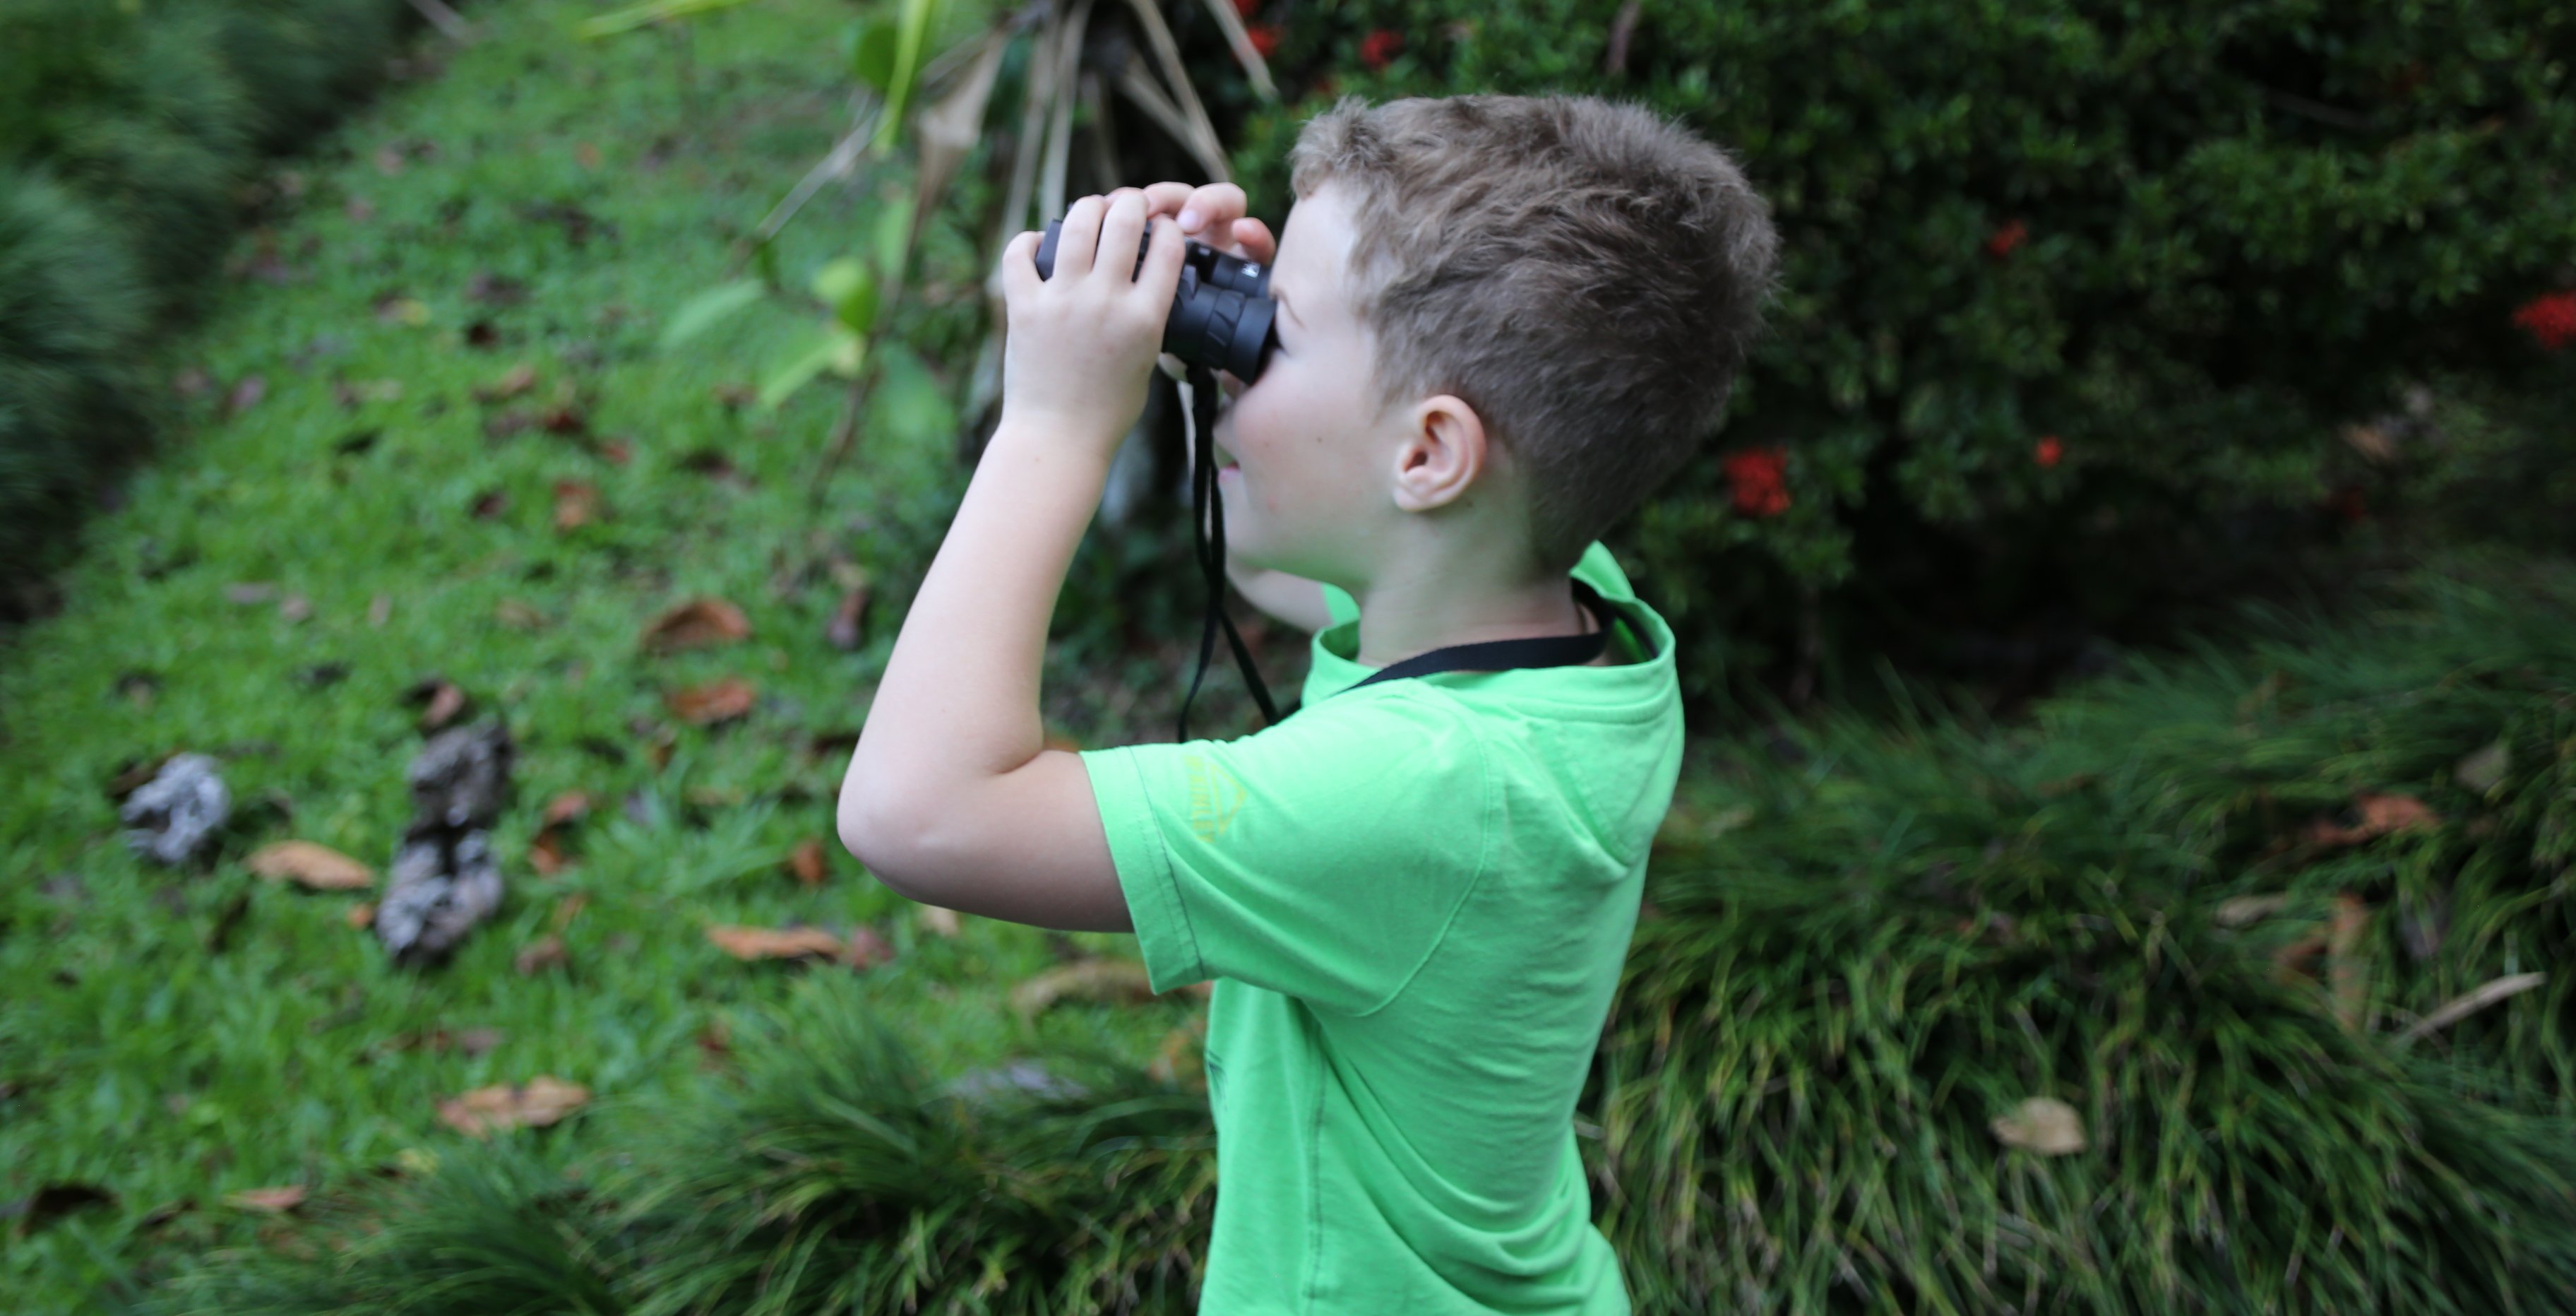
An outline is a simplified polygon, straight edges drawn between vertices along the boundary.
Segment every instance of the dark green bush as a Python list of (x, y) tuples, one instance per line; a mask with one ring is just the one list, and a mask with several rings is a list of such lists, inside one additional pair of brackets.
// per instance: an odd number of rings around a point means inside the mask
[[(1693, 692), (1797, 644), (1805, 593), (1822, 589), (1821, 647), (1874, 655), (1938, 625), (2024, 623), (2051, 601), (2095, 629), (2233, 577), (2339, 522), (2313, 513), (2352, 463), (2337, 427), (2384, 410), (2404, 382), (2446, 367), (2511, 384), (2572, 366), (2511, 323), (2515, 308), (2576, 280), (2576, 10), (2544, 0), (2341, 6), (2298, 0), (2194, 0), (2147, 7), (2099, 0), (2031, 6), (1735, 4), (1642, 0), (1619, 72), (1606, 69), (1616, 6), (1559, 0), (1500, 7), (1441, 0), (1352, 0), (1319, 15), (1273, 3), (1254, 19), (1283, 22), (1277, 60), (1291, 103), (1249, 115), (1235, 157), (1259, 213), (1285, 213), (1285, 148), (1331, 94), (1588, 93), (1645, 104), (1734, 149), (1778, 211), (1786, 289), (1727, 426), (1694, 473), (1624, 526), (1614, 543), (1698, 655)], [(1774, 515), (1737, 509), (1719, 455), (1760, 447), (1783, 454), (1791, 505)], [(1362, 43), (1379, 30), (1401, 39), (1393, 58), (1372, 71)]]
[[(2203, 651), (2045, 705), (2023, 729), (1920, 716), (1886, 732), (1847, 718), (1768, 746), (1730, 742), (1711, 765), (1727, 785), (1689, 799), (1669, 827), (1586, 1111), (1598, 1111), (1608, 1142), (1595, 1176), (1642, 1311), (2553, 1312), (2576, 1308), (2576, 1088), (2570, 1087), (2576, 989), (2555, 966), (2571, 928), (2566, 876), (2576, 837), (2576, 571), (2561, 563), (2426, 576), (2377, 599), (2381, 622), (2359, 632), (2281, 623), (2248, 653)], [(2059, 1158), (2004, 1147), (1989, 1124), (2031, 1096), (2069, 1102), (2091, 1145)], [(2416, 1038), (2408, 1030), (2483, 983), (2539, 968), (2549, 981)], [(2421, 803), (2417, 825), (2352, 843), (2319, 838), (2326, 829), (2364, 830), (2357, 806), (2377, 794)], [(2336, 909), (2363, 920), (2340, 953), (2326, 948)]]
[(131, 359), (149, 324), (149, 294), (123, 243), (100, 240), (101, 222), (94, 208), (39, 171), (0, 168), (0, 564), (35, 558), (43, 537), (68, 521), (84, 473), (133, 450), (147, 433), (144, 384)]
[(415, 15), (401, 0), (153, 0), (125, 5), (76, 0), (14, 0), (0, 9), (0, 579), (19, 580), (52, 563), (106, 465), (138, 449), (149, 417), (137, 364), (157, 329), (198, 306), (237, 224), (239, 191), (254, 176), (261, 154), (286, 148), (323, 125), (332, 113), (371, 84)]

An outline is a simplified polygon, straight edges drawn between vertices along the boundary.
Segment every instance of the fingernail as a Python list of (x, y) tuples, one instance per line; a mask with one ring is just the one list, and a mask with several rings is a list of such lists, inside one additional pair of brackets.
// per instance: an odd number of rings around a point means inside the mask
[(1203, 217), (1193, 209), (1184, 209), (1178, 217), (1179, 223), (1184, 231), (1195, 231), (1203, 222)]

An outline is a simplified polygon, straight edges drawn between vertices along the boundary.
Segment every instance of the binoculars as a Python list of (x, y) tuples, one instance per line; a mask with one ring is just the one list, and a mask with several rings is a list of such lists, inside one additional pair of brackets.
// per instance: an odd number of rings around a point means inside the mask
[[(1227, 371), (1249, 386), (1258, 376), (1275, 341), (1276, 303), (1266, 294), (1269, 272), (1264, 265), (1224, 254), (1198, 241), (1187, 240), (1181, 277), (1164, 329), (1161, 349), (1192, 367)], [(1063, 221), (1049, 220), (1034, 263), (1041, 278), (1051, 278)], [(1151, 240), (1150, 232), (1140, 241), (1136, 265), (1140, 269)]]

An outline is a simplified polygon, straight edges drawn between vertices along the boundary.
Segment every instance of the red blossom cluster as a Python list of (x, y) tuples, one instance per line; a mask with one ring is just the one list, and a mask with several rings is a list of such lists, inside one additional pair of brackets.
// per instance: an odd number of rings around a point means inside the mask
[(1373, 71), (1382, 71), (1403, 46), (1403, 37), (1392, 30), (1380, 29), (1371, 32), (1362, 42), (1359, 53), (1361, 61)]
[(1263, 24), (1247, 26), (1246, 34), (1254, 49), (1266, 60), (1274, 54), (1280, 42), (1282, 34), (1279, 26)]
[(2053, 434), (2041, 438), (2036, 445), (2034, 455), (2036, 463), (2043, 467), (2055, 467), (2062, 459), (2064, 447), (2060, 439)]
[(1234, 0), (1234, 6), (1239, 16), (1247, 19), (1257, 12), (1263, 0)]
[(2545, 348), (2553, 351), (2576, 339), (2576, 291), (2562, 291), (2539, 296), (2517, 310), (2512, 319), (2515, 325), (2528, 331)]
[(1774, 446), (1733, 452), (1723, 458), (1723, 470), (1732, 490), (1733, 504), (1738, 511), (1754, 517), (1767, 517), (1779, 514), (1791, 506), (1791, 497), (1785, 485), (1785, 450)]
[(2026, 224), (2021, 219), (2014, 219), (1993, 234), (1985, 244), (1988, 252), (1998, 258), (2007, 255), (2026, 239), (2028, 232)]

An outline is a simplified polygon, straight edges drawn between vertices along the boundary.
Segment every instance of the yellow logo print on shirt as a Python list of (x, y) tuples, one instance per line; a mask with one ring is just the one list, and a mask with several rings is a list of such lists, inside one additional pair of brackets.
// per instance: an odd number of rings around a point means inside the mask
[(1248, 790), (1223, 770), (1198, 755), (1184, 755), (1189, 785), (1191, 824), (1194, 832), (1202, 841), (1212, 841), (1222, 836), (1248, 795)]

